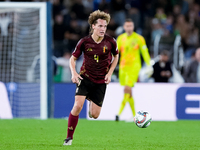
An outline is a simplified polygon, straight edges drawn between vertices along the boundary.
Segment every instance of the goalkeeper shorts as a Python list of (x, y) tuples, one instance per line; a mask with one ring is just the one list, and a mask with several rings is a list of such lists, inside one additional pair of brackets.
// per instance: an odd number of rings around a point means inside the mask
[(129, 70), (129, 71), (121, 69), (119, 69), (119, 81), (122, 86), (126, 86), (133, 87), (134, 85), (138, 80), (139, 72), (140, 72), (140, 68), (136, 69), (135, 69), (132, 71)]

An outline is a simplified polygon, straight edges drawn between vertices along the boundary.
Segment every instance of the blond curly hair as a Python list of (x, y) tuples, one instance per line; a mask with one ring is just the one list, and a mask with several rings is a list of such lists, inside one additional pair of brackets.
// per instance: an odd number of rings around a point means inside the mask
[(89, 17), (88, 20), (88, 22), (90, 26), (90, 33), (93, 33), (92, 25), (94, 24), (95, 25), (96, 24), (98, 19), (106, 20), (107, 24), (109, 24), (110, 20), (110, 15), (109, 14), (99, 10), (95, 10), (97, 11), (92, 12)]

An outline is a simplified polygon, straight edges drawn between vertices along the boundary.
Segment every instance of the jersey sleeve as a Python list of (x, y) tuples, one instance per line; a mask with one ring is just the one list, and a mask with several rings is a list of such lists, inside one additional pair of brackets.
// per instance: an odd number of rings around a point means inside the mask
[(118, 37), (116, 43), (117, 41), (118, 51), (120, 51), (120, 37)]
[(117, 55), (119, 53), (118, 50), (117, 43), (115, 39), (113, 37), (112, 44), (113, 46), (111, 52), (113, 55)]
[(145, 39), (141, 36), (139, 38), (139, 45), (142, 56), (147, 66), (148, 65), (149, 67), (150, 63), (150, 57), (147, 46), (146, 45)]
[(117, 42), (118, 51), (120, 52), (121, 44), (121, 36), (118, 36), (116, 43)]
[(81, 55), (84, 49), (84, 40), (82, 39), (80, 39), (75, 48), (75, 49), (72, 54), (74, 57), (79, 58)]

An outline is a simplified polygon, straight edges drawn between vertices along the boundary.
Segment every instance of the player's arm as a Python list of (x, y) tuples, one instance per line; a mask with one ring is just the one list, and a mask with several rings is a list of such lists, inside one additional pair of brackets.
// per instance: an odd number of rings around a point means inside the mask
[(141, 53), (144, 60), (147, 66), (150, 66), (150, 59), (151, 61), (150, 57), (147, 46), (146, 45), (145, 39), (142, 37), (140, 37), (139, 44)]
[(146, 45), (145, 39), (141, 36), (138, 38), (140, 38), (139, 43), (141, 53), (145, 62), (147, 66), (145, 69), (145, 74), (149, 77), (153, 74), (154, 70), (150, 63), (151, 58), (150, 57), (147, 46)]
[(111, 65), (109, 70), (105, 77), (105, 83), (108, 83), (106, 84), (110, 83), (111, 79), (111, 77), (116, 66), (118, 62), (119, 57), (117, 43), (115, 39), (113, 38), (111, 41), (111, 42), (113, 46), (112, 50), (111, 51), (111, 52), (114, 57), (114, 58)]
[(110, 83), (111, 79), (111, 77), (116, 66), (118, 62), (119, 56), (119, 54), (115, 54), (117, 55), (114, 55), (114, 58), (109, 70), (105, 77), (105, 83), (108, 83), (106, 84)]
[(116, 39), (118, 50), (120, 53), (121, 43), (121, 36), (118, 36), (117, 41)]
[(80, 81), (80, 79), (84, 79), (76, 72), (76, 62), (77, 58), (72, 55), (70, 59), (70, 68), (72, 76), (71, 80), (72, 80), (73, 83), (77, 83), (77, 85)]
[(77, 83), (77, 85), (80, 81), (80, 79), (84, 79), (76, 72), (76, 62), (77, 58), (79, 58), (82, 53), (83, 46), (83, 42), (84, 42), (81, 38), (81, 41), (80, 39), (76, 46), (74, 52), (73, 52), (69, 62), (71, 72), (72, 76), (71, 80), (72, 80), (73, 83)]

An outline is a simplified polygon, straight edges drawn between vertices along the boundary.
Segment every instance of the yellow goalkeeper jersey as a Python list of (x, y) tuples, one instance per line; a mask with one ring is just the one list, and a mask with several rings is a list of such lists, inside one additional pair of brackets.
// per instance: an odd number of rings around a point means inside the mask
[(125, 71), (134, 71), (131, 69), (139, 70), (141, 67), (141, 59), (140, 54), (142, 54), (144, 60), (147, 65), (150, 65), (150, 57), (147, 46), (146, 45), (145, 39), (140, 35), (135, 32), (134, 32), (129, 36), (127, 36), (127, 33), (124, 33), (118, 36), (117, 41), (118, 49), (120, 53), (120, 62), (119, 67)]

